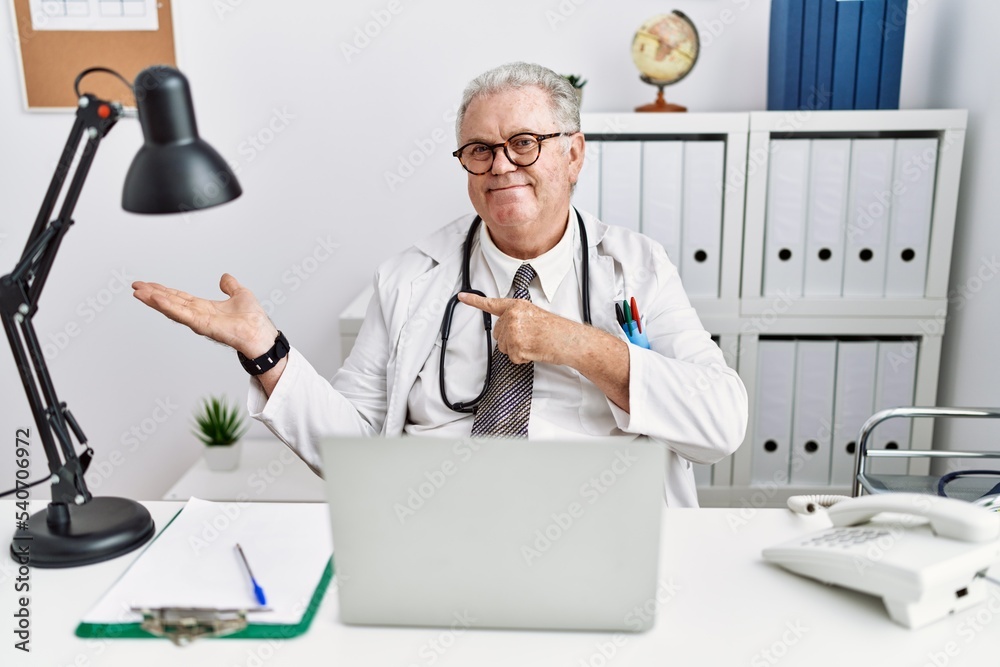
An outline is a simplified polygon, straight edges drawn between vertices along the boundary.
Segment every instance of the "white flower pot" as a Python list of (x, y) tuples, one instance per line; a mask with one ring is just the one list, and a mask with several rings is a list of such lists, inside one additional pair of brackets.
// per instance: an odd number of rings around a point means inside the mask
[(241, 442), (238, 441), (232, 445), (224, 446), (206, 446), (204, 450), (204, 458), (208, 469), (215, 471), (229, 471), (237, 469), (239, 465), (241, 446)]

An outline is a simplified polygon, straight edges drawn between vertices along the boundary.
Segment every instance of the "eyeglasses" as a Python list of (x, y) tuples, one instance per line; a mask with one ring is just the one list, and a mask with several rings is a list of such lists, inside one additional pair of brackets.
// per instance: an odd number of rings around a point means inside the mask
[(479, 142), (470, 142), (452, 153), (453, 156), (457, 157), (465, 170), (475, 175), (481, 175), (489, 172), (492, 168), (497, 148), (503, 147), (505, 155), (510, 162), (516, 166), (525, 167), (532, 165), (540, 158), (541, 142), (554, 137), (574, 134), (574, 132), (560, 132), (548, 134), (520, 133), (513, 136), (504, 142), (491, 145)]

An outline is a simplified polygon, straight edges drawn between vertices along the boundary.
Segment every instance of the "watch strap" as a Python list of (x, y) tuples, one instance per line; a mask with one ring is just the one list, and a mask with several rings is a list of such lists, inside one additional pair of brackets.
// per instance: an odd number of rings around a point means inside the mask
[(245, 370), (252, 376), (257, 376), (265, 373), (273, 368), (282, 359), (290, 352), (290, 346), (287, 339), (281, 331), (279, 330), (273, 346), (264, 354), (253, 359), (248, 358), (240, 352), (237, 352), (239, 361)]

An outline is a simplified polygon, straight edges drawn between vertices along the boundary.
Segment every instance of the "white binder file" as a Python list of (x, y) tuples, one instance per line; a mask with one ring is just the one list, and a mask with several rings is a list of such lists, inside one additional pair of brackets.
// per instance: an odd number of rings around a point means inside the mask
[(789, 458), (791, 435), (793, 398), (795, 387), (795, 366), (796, 342), (785, 340), (761, 340), (758, 344), (758, 364), (751, 480), (751, 484), (786, 484), (788, 480)]
[(832, 439), (837, 350), (837, 341), (810, 341), (802, 340), (797, 343), (792, 439), (790, 469), (790, 483), (800, 485), (825, 485), (829, 483)]
[(788, 294), (801, 297), (803, 288), (805, 235), (808, 199), (810, 148), (811, 141), (802, 139), (772, 140), (769, 160), (762, 295)]
[(839, 341), (837, 355), (837, 370), (834, 409), (833, 449), (831, 459), (831, 485), (849, 486), (853, 479), (857, 439), (861, 426), (873, 413), (878, 345), (876, 341)]
[(683, 143), (679, 141), (645, 141), (642, 147), (642, 177), (641, 232), (664, 246), (670, 259), (677, 265), (680, 260), (682, 209)]
[[(879, 342), (878, 347), (878, 365), (876, 383), (874, 412), (889, 408), (913, 405), (917, 352), (916, 342)], [(873, 432), (870, 447), (876, 449), (910, 449), (911, 419), (890, 419), (878, 425)], [(909, 462), (905, 459), (885, 459), (871, 458), (869, 470), (875, 474), (907, 474)]]
[(841, 295), (844, 266), (844, 244), (847, 213), (851, 147), (850, 139), (817, 139), (812, 141), (807, 229), (805, 252), (805, 273), (803, 295), (807, 297), (816, 296), (829, 297)]
[(713, 298), (718, 296), (719, 288), (724, 178), (724, 155), (725, 141), (685, 141), (684, 146), (684, 166), (682, 239), (680, 271), (688, 296), (695, 298)]
[(893, 181), (895, 186), (889, 229), (889, 245), (885, 292), (886, 297), (908, 297), (919, 298), (924, 297), (937, 159), (937, 140), (932, 138), (922, 139), (900, 139), (896, 141), (895, 164)]
[(572, 202), (575, 207), (596, 216), (600, 216), (600, 182), (601, 154), (602, 142), (596, 141), (587, 141), (586, 146), (584, 164), (581, 170), (572, 198)]
[(601, 219), (607, 224), (621, 226), (639, 232), (641, 192), (641, 142), (634, 141), (603, 142), (601, 160)]
[(846, 232), (844, 276), (842, 294), (846, 296), (880, 297), (884, 295), (889, 214), (892, 202), (892, 180), (895, 139), (855, 139), (852, 144), (850, 198)]

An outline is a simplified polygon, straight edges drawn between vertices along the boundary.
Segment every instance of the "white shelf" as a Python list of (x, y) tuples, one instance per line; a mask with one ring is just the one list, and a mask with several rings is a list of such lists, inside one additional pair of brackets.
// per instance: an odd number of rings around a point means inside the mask
[(745, 297), (740, 302), (740, 314), (744, 316), (756, 316), (773, 313), (780, 309), (780, 316), (787, 318), (817, 317), (830, 318), (876, 318), (880, 319), (897, 318), (923, 319), (935, 317), (947, 311), (948, 299), (909, 299), (875, 298), (871, 299), (853, 298), (815, 298), (768, 296), (761, 297)]
[(945, 109), (938, 110), (807, 111), (750, 112), (749, 117), (749, 128), (751, 132), (761, 131), (773, 133), (822, 132), (856, 134), (862, 132), (890, 132), (966, 130), (968, 111)]
[(201, 457), (164, 495), (163, 500), (188, 500), (191, 496), (207, 500), (239, 502), (251, 501), (272, 502), (284, 501), (301, 502), (323, 502), (326, 498), (323, 479), (318, 476), (283, 443), (275, 439), (243, 439), (240, 464), (236, 470), (223, 472), (209, 470)]
[(750, 114), (743, 112), (720, 112), (713, 113), (590, 113), (581, 115), (581, 130), (587, 135), (595, 135), (600, 139), (607, 139), (617, 135), (656, 134), (711, 134), (716, 135), (738, 133), (746, 134), (749, 127)]
[(727, 507), (738, 508), (746, 514), (740, 518), (751, 519), (755, 510), (763, 508), (785, 508), (789, 497), (797, 495), (851, 495), (851, 488), (844, 486), (779, 486), (759, 487), (742, 485), (738, 486), (702, 486), (697, 489), (700, 506), (705, 507)]

